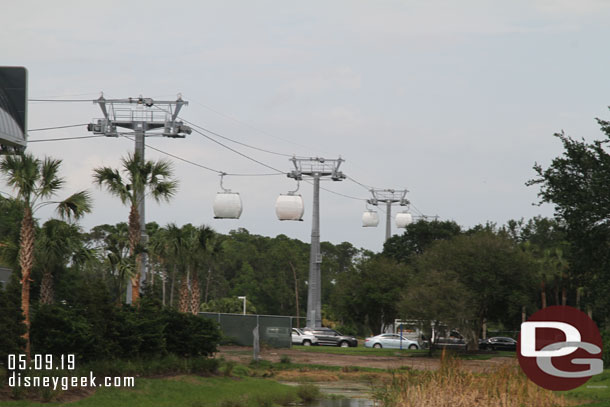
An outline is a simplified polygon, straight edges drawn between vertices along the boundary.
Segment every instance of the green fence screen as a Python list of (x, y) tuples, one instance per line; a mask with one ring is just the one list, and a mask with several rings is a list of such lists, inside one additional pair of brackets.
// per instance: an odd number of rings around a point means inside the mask
[(253, 331), (258, 325), (260, 343), (275, 348), (287, 348), (291, 347), (291, 330), (293, 323), (297, 322), (295, 317), (285, 316), (257, 315), (229, 314), (221, 313), (199, 312), (200, 316), (214, 320), (219, 323), (222, 332), (226, 340), (237, 345), (248, 346), (253, 346)]

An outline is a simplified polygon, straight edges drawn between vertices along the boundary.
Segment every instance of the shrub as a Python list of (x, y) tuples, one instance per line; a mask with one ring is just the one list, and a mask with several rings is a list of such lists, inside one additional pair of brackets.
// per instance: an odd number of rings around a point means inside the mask
[(194, 315), (181, 313), (170, 309), (163, 309), (163, 321), (165, 325), (164, 333), (166, 340), (166, 348), (168, 352), (186, 356), (195, 356), (200, 355), (207, 356), (217, 352), (217, 347), (221, 339), (221, 334), (217, 323), (209, 319)]
[(470, 406), (517, 407), (524, 406), (551, 407), (573, 405), (560, 394), (541, 388), (527, 378), (516, 361), (497, 367), (492, 371), (482, 375), (471, 372), (462, 368), (459, 360), (451, 357), (443, 357), (440, 369), (435, 371), (411, 371), (394, 373), (391, 382), (385, 383), (375, 390), (373, 397), (384, 407), (411, 407), (448, 406)]
[(85, 316), (72, 310), (65, 306), (61, 305), (41, 305), (35, 313), (32, 319), (31, 328), (32, 354), (47, 354), (60, 355), (68, 353), (77, 355), (77, 361), (90, 358), (94, 355), (94, 338), (91, 327)]
[[(22, 352), (25, 342), (21, 336), (25, 331), (25, 326), (23, 323), (23, 318), (20, 305), (20, 288), (16, 275), (18, 273), (12, 273), (10, 282), (4, 289), (0, 286), (0, 378), (7, 362), (8, 354), (17, 354)], [(2, 382), (0, 379), (0, 386)]]
[(225, 377), (231, 377), (234, 366), (235, 368), (235, 363), (232, 361), (228, 361), (225, 363), (225, 367), (223, 373)]
[(298, 399), (297, 395), (293, 392), (284, 392), (282, 393), (278, 393), (273, 396), (273, 402), (276, 404), (283, 406), (294, 405), (298, 400)]
[(297, 394), (300, 399), (305, 403), (309, 402), (314, 401), (320, 398), (321, 393), (318, 387), (312, 384), (302, 384), (297, 387)]
[(602, 357), (604, 365), (604, 368), (610, 368), (610, 328), (606, 328), (601, 332), (602, 340), (602, 344), (603, 348)]
[(191, 373), (205, 376), (215, 374), (218, 370), (219, 365), (219, 361), (215, 359), (211, 359), (203, 356), (200, 356), (189, 360), (190, 367)]
[[(113, 305), (104, 307), (104, 318), (100, 316), (97, 310), (78, 309), (65, 305), (41, 305), (33, 315), (31, 331), (32, 347), (33, 353), (56, 355), (70, 353), (76, 354), (78, 363), (118, 358), (128, 359), (175, 354), (182, 357), (208, 356), (216, 352), (220, 337), (220, 330), (215, 322), (204, 318), (167, 309), (162, 310), (156, 305), (143, 300), (138, 307)], [(9, 343), (3, 348), (9, 350), (14, 348), (18, 341), (13, 344)], [(4, 345), (1, 338), (0, 345)], [(0, 347), (0, 353), (4, 350)]]
[(247, 399), (245, 398), (239, 398), (241, 399), (226, 400), (222, 401), (220, 405), (222, 407), (247, 407)]

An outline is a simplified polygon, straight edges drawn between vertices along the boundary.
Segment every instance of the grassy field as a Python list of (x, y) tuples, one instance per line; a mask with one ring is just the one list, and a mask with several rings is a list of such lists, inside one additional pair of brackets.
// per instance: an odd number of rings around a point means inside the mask
[[(379, 356), (388, 357), (392, 356), (409, 357), (428, 357), (429, 350), (386, 349), (366, 348), (361, 346), (357, 347), (350, 347), (346, 348), (329, 346), (305, 346), (293, 345), (293, 349), (306, 352), (347, 355), (370, 356)], [(515, 357), (515, 352), (505, 351), (500, 351), (492, 353), (476, 353), (476, 354), (460, 352), (453, 352), (457, 358), (468, 360), (486, 360), (495, 357)], [(436, 350), (433, 357), (441, 357), (441, 350)]]
[(81, 407), (152, 407), (205, 407), (209, 406), (232, 407), (256, 407), (275, 404), (284, 405), (298, 400), (297, 389), (293, 387), (283, 385), (271, 380), (252, 378), (177, 376), (172, 378), (154, 379), (137, 379), (135, 388), (129, 389), (107, 388), (98, 389), (93, 396), (69, 404), (57, 403), (36, 403), (25, 401), (0, 401), (0, 406), (15, 407), (35, 407), (58, 406)]
[(568, 391), (564, 393), (571, 399), (581, 401), (587, 404), (581, 404), (590, 407), (605, 407), (610, 406), (610, 370), (605, 370), (602, 374), (594, 376), (586, 383), (582, 386), (573, 390)]
[[(76, 401), (43, 403), (27, 401), (0, 401), (0, 406), (15, 407), (41, 407), (45, 406), (98, 407), (128, 406), (133, 407), (171, 407), (252, 407), (284, 405), (300, 400), (297, 393), (300, 389), (276, 383), (276, 379), (301, 382), (330, 380), (363, 381), (374, 383), (377, 390), (386, 383), (385, 391), (376, 395), (393, 406), (433, 406), (448, 400), (434, 399), (446, 395), (453, 402), (472, 402), (499, 393), (502, 398), (485, 400), (489, 406), (502, 405), (524, 405), (528, 397), (535, 397), (540, 405), (579, 405), (591, 407), (610, 406), (610, 369), (592, 379), (584, 385), (571, 391), (554, 393), (542, 391), (526, 379), (516, 364), (491, 374), (472, 374), (461, 369), (459, 359), (453, 358), (455, 363), (444, 363), (438, 372), (429, 372), (410, 370), (389, 370), (358, 367), (348, 367), (262, 362), (257, 364), (243, 365), (230, 362), (222, 362), (219, 373), (226, 376), (203, 377), (191, 375), (157, 378), (137, 378), (135, 389), (101, 388), (89, 397)], [(339, 352), (343, 354), (394, 356), (397, 351), (384, 349), (302, 347), (305, 352), (319, 351), (327, 353)], [(514, 400), (518, 393), (530, 394), (525, 398)], [(417, 404), (403, 404), (407, 401), (419, 400)], [(418, 351), (404, 351), (407, 355)]]

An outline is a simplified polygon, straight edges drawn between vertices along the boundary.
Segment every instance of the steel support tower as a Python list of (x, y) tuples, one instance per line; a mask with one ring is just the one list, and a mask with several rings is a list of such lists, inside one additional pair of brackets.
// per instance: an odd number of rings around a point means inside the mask
[(393, 203), (398, 203), (402, 206), (407, 206), (409, 202), (406, 197), (408, 190), (404, 189), (400, 190), (388, 189), (376, 189), (374, 188), (370, 190), (373, 198), (367, 201), (369, 204), (377, 206), (381, 202), (386, 204), (386, 227), (385, 242), (391, 237), (391, 208)]
[(345, 179), (345, 175), (339, 171), (339, 167), (344, 160), (340, 158), (336, 159), (327, 159), (318, 157), (314, 158), (298, 158), (294, 157), (290, 160), (293, 162), (295, 169), (286, 175), (297, 180), (302, 180), (304, 175), (313, 178), (312, 230), (311, 235), (310, 260), (308, 287), (307, 316), (307, 327), (322, 327), (321, 306), (321, 267), (322, 257), (320, 251), (320, 217), (319, 210), (320, 202), (319, 195), (321, 178), (325, 177), (329, 177), (334, 181), (340, 181)]
[[(139, 158), (141, 162), (145, 162), (145, 138), (148, 132), (153, 130), (162, 129), (162, 133), (154, 133), (173, 138), (182, 138), (191, 133), (190, 127), (184, 125), (182, 121), (177, 121), (178, 115), (182, 107), (189, 104), (179, 96), (176, 101), (158, 101), (144, 97), (121, 99), (106, 99), (102, 96), (92, 102), (99, 105), (105, 118), (99, 119), (88, 125), (88, 130), (96, 134), (100, 134), (109, 137), (119, 137), (118, 127), (133, 130), (135, 145), (135, 153)], [(145, 190), (135, 191), (140, 220), (141, 236), (140, 243), (145, 246), (148, 241), (148, 236), (146, 231), (145, 210)], [(145, 283), (148, 259), (145, 251), (141, 254), (139, 271), (141, 283)], [(127, 288), (126, 302), (131, 304), (131, 281), (130, 279)]]

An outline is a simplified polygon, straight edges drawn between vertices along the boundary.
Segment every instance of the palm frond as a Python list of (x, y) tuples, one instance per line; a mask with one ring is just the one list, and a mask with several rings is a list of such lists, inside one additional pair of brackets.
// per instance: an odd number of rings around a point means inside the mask
[(164, 181), (157, 183), (155, 187), (150, 190), (150, 196), (157, 202), (163, 201), (168, 202), (174, 196), (177, 191), (178, 187), (178, 180), (171, 180), (169, 181)]
[(128, 175), (132, 186), (133, 190), (138, 190), (142, 188), (147, 177), (143, 173), (143, 164), (140, 160), (140, 156), (138, 153), (130, 154), (125, 158), (125, 157), (121, 159), (121, 163), (124, 170)]
[(107, 191), (119, 198), (123, 204), (131, 202), (133, 198), (128, 186), (123, 180), (118, 170), (107, 167), (94, 168), (94, 176), (93, 174), (94, 181), (99, 187), (105, 186)]
[(37, 182), (40, 178), (40, 161), (30, 154), (23, 154), (25, 155), (15, 156), (10, 155), (4, 156), (0, 163), (0, 171), (6, 180), (7, 185), (17, 190), (17, 197), (22, 200), (30, 207), (32, 201)]
[(58, 204), (57, 211), (60, 216), (65, 219), (79, 219), (86, 213), (91, 213), (92, 201), (89, 191), (79, 191)]
[(40, 170), (41, 174), (40, 185), (37, 193), (42, 199), (47, 199), (54, 195), (65, 183), (65, 179), (58, 175), (62, 160), (45, 157)]
[(171, 177), (173, 170), (173, 166), (171, 162), (166, 160), (159, 160), (155, 162), (150, 162), (149, 173), (150, 181), (149, 181), (151, 185), (154, 185), (161, 181)]

